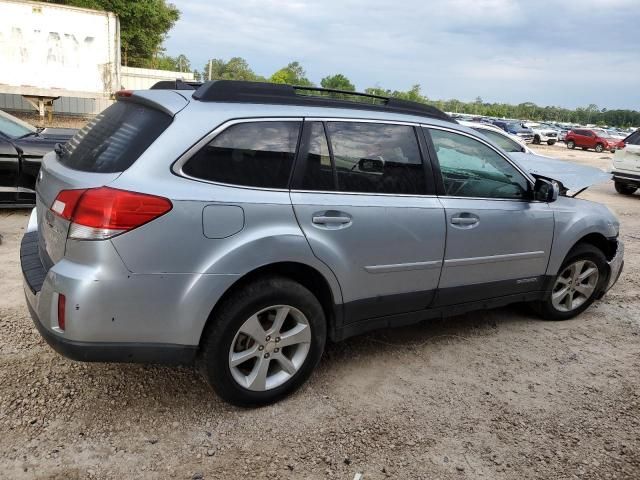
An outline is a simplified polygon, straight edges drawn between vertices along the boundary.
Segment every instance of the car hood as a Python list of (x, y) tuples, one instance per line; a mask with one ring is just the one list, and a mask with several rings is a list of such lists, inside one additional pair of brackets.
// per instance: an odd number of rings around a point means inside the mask
[(611, 180), (613, 175), (595, 167), (580, 165), (570, 162), (533, 154), (519, 153), (510, 153), (509, 156), (519, 165), (525, 170), (533, 175), (546, 178), (557, 181), (567, 190), (575, 196), (581, 191), (592, 185), (606, 182)]

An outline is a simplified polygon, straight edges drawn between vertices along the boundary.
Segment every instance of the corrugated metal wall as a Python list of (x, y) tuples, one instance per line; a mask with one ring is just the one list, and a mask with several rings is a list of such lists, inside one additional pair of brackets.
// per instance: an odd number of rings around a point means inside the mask
[[(158, 81), (180, 78), (186, 80), (193, 80), (193, 73), (135, 68), (122, 66), (121, 71), (121, 87), (128, 89), (147, 89)], [(112, 99), (104, 98), (89, 98), (61, 97), (54, 101), (54, 114), (95, 115), (113, 103)], [(0, 109), (5, 110), (35, 112), (34, 108), (20, 95), (10, 94), (0, 94)]]
[[(69, 97), (61, 97), (54, 101), (54, 113), (85, 115), (94, 115), (100, 112), (105, 108), (113, 103), (111, 99), (103, 98), (96, 99)], [(21, 95), (5, 94), (0, 94), (0, 109), (7, 110), (35, 112), (36, 111)]]

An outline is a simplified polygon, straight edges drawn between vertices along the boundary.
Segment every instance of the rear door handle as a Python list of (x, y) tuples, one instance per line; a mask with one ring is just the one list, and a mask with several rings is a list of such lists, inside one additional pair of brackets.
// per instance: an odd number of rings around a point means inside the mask
[(311, 221), (315, 224), (346, 224), (351, 222), (351, 218), (346, 216), (313, 216)]
[(477, 223), (478, 223), (478, 219), (474, 218), (460, 217), (454, 217), (451, 219), (451, 223), (455, 225), (473, 225)]

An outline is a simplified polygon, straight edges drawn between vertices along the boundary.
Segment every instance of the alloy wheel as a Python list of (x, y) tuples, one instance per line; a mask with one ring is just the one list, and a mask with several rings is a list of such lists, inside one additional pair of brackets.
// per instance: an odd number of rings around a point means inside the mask
[(599, 272), (598, 268), (594, 262), (587, 260), (578, 260), (565, 268), (557, 278), (552, 291), (551, 298), (554, 308), (562, 312), (569, 312), (578, 308), (591, 298), (594, 293), (598, 283), (599, 277)]
[(228, 364), (233, 378), (241, 387), (254, 391), (267, 391), (282, 385), (294, 376), (302, 366), (309, 352), (311, 339), (311, 328), (308, 319), (300, 310), (288, 305), (275, 305), (263, 309), (254, 314), (245, 321), (236, 334), (230, 348)]

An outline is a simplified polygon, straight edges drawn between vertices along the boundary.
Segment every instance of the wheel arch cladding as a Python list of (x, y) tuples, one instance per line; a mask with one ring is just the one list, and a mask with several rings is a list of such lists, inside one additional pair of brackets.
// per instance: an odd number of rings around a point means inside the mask
[(248, 284), (260, 278), (271, 276), (278, 276), (288, 278), (299, 283), (309, 290), (317, 298), (321, 305), (327, 321), (327, 331), (330, 337), (334, 337), (333, 333), (336, 327), (336, 306), (338, 305), (330, 284), (323, 274), (313, 267), (299, 262), (278, 262), (261, 266), (245, 274), (239, 278), (226, 290), (213, 307), (200, 335), (200, 345), (206, 336), (206, 332), (215, 321), (216, 313), (228, 298)]

